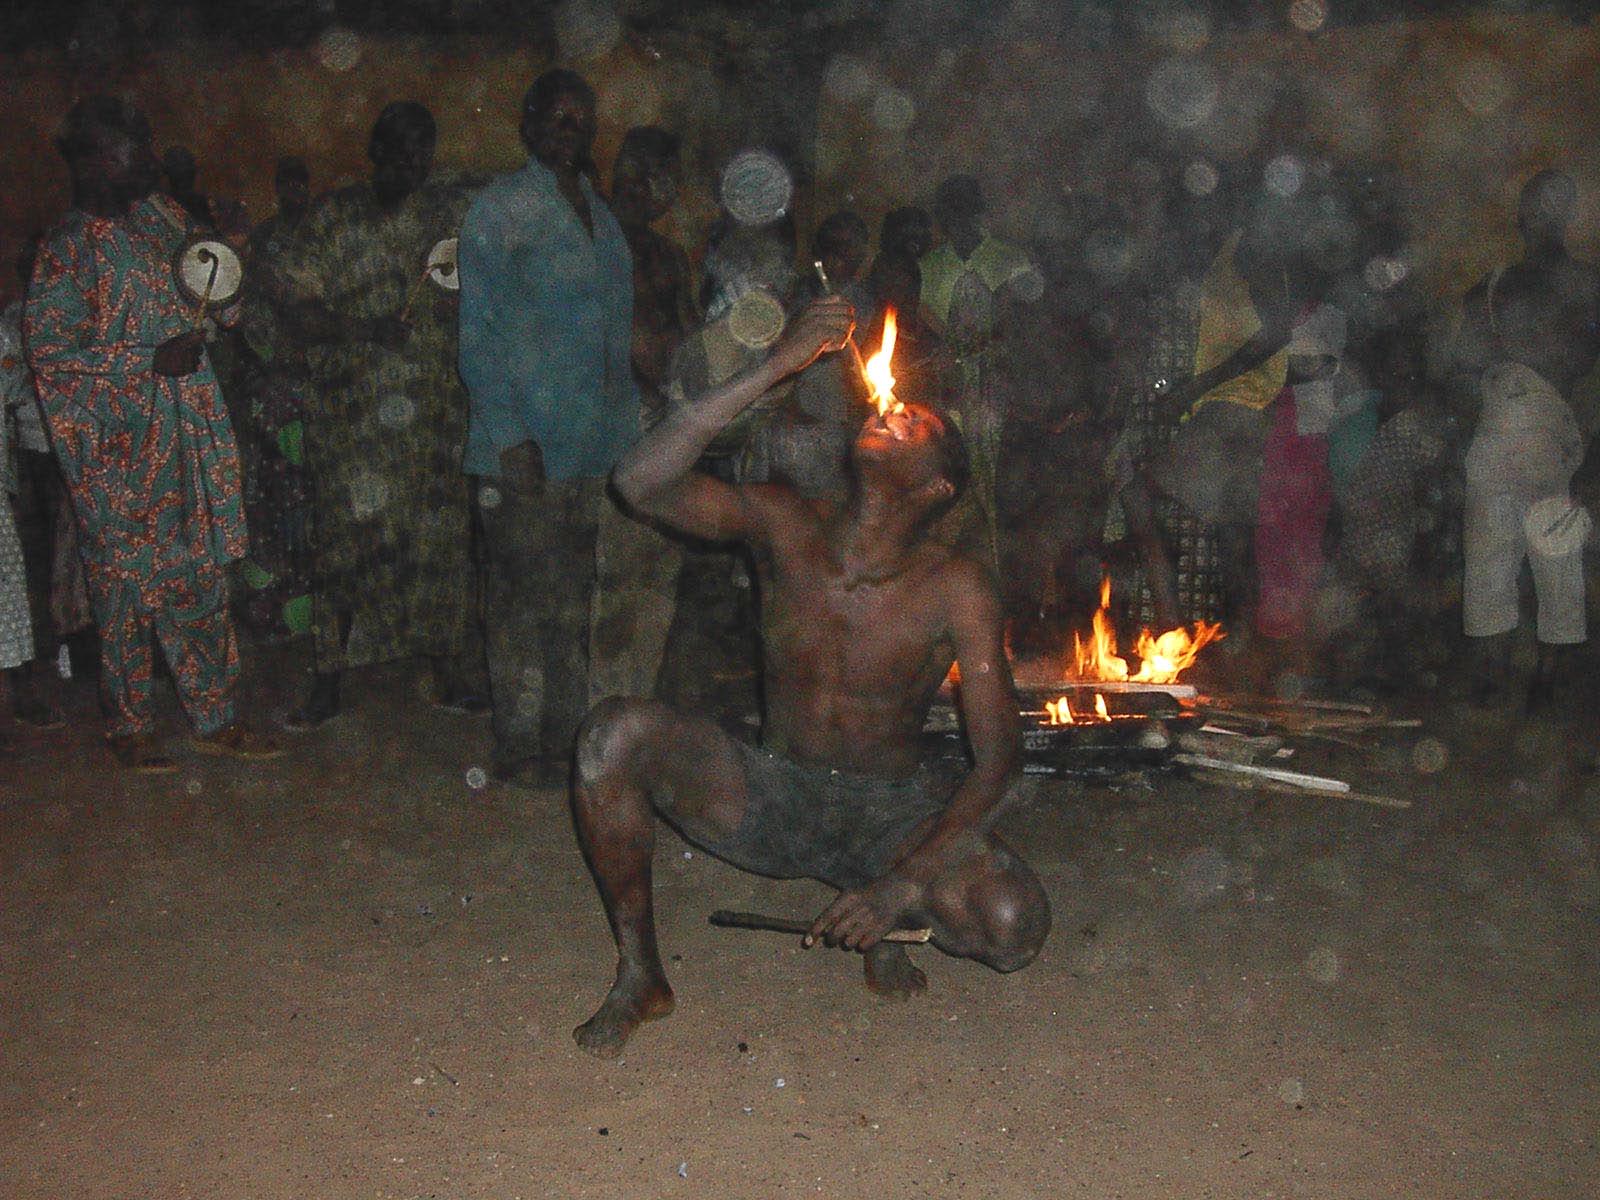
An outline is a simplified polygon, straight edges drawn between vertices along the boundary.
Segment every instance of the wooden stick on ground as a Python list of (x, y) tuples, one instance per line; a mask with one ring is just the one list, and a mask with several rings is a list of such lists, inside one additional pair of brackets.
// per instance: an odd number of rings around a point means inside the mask
[(1351, 791), (1349, 783), (1339, 779), (1317, 776), (1275, 768), (1257, 766), (1207, 755), (1179, 752), (1172, 757), (1174, 761), (1185, 765), (1246, 775), (1276, 782), (1288, 784), (1308, 790), (1329, 793), (1345, 793)]
[[(724, 910), (717, 910), (710, 915), (709, 923), (714, 926), (729, 928), (752, 929), (803, 935), (811, 930), (811, 922), (762, 914)], [(897, 929), (889, 931), (882, 940), (889, 943), (924, 944), (931, 940), (932, 932), (931, 928)]]
[(1173, 761), (1187, 766), (1257, 779), (1266, 783), (1289, 787), (1303, 793), (1338, 797), (1391, 808), (1410, 808), (1410, 801), (1354, 791), (1348, 782), (1337, 779), (1231, 761), (1206, 755), (1179, 753), (1173, 755)]

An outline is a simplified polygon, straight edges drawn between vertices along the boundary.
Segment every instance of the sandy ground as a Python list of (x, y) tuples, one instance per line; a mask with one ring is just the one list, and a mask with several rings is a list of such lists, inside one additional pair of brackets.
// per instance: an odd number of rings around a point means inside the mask
[[(73, 729), (23, 738), (0, 766), (0, 973), (0, 1197), (39, 1197), (779, 1197), (1594, 1197), (1600, 1177), (1600, 994), (1596, 947), (1600, 786), (1591, 785), (1592, 729), (1425, 712), (1454, 755), (1444, 774), (1417, 776), (1402, 741), (1380, 755), (1306, 759), (1416, 804), (1405, 812), (1159, 780), (1146, 787), (1039, 786), (1003, 827), (1047, 882), (1056, 926), (1039, 961), (1011, 977), (918, 950), (931, 991), (903, 1006), (870, 998), (854, 956), (705, 924), (717, 906), (809, 915), (827, 899), (821, 886), (746, 877), (663, 833), (657, 845), (658, 905), (680, 1011), (640, 1032), (620, 1063), (587, 1059), (569, 1039), (610, 982), (610, 940), (559, 793), (467, 784), (468, 768), (488, 763), (487, 723), (431, 710), (404, 667), (353, 676), (339, 722), (293, 741), (293, 758), (248, 768), (185, 755), (178, 775), (144, 780), (114, 774), (86, 691), (68, 692)], [(253, 712), (281, 713), (298, 681), (280, 653), (250, 662)]]

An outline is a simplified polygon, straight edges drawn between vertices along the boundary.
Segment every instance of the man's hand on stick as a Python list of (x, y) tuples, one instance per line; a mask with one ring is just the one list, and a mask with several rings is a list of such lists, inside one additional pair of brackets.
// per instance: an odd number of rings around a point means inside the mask
[(813, 923), (803, 942), (807, 948), (820, 940), (826, 944), (864, 952), (876, 945), (923, 896), (923, 886), (904, 876), (891, 871), (864, 888), (842, 892)]
[(830, 295), (814, 300), (792, 320), (771, 353), (770, 360), (780, 379), (804, 369), (820, 354), (839, 350), (845, 345), (854, 328), (854, 309), (842, 296)]
[(204, 350), (205, 334), (203, 329), (194, 329), (170, 338), (158, 345), (154, 353), (152, 365), (155, 372), (168, 377), (185, 377), (198, 370)]

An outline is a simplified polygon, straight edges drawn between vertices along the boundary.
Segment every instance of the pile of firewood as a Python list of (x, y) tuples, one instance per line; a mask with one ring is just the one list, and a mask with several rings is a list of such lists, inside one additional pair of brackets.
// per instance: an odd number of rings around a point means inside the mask
[(1173, 761), (1188, 768), (1193, 776), (1213, 782), (1341, 798), (1393, 808), (1408, 808), (1411, 801), (1357, 791), (1345, 780), (1291, 770), (1295, 749), (1288, 740), (1303, 739), (1360, 749), (1371, 748), (1380, 734), (1421, 727), (1420, 720), (1392, 718), (1368, 705), (1347, 702), (1310, 700), (1285, 701), (1254, 697), (1205, 697), (1195, 700), (1192, 709), (1205, 723), (1180, 735)]

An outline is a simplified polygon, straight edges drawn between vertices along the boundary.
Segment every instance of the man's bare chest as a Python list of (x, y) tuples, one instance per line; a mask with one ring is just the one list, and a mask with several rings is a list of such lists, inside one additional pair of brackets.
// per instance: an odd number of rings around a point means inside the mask
[(922, 673), (946, 636), (936, 582), (923, 570), (884, 580), (854, 578), (830, 564), (807, 564), (798, 572), (777, 569), (762, 572), (762, 632), (769, 661), (779, 657), (810, 673), (820, 673), (868, 687), (899, 682)]

